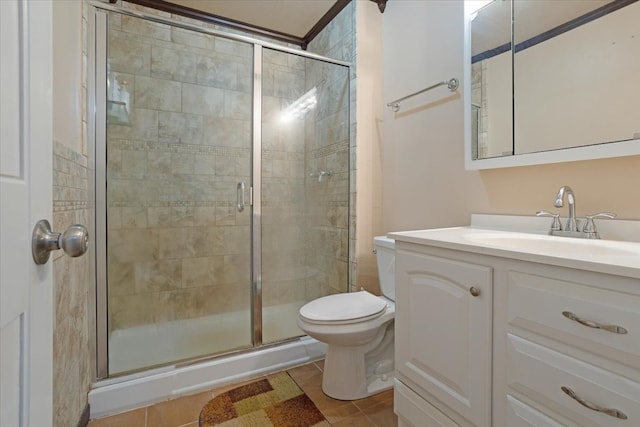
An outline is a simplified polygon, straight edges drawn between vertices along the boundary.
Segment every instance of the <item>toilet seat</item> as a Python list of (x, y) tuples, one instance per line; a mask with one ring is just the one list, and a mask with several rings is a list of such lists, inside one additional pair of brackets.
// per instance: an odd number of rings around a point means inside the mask
[(358, 291), (360, 292), (346, 293), (326, 296), (312, 301), (306, 304), (301, 308), (299, 313), (302, 318), (309, 323), (324, 324), (343, 324), (366, 321), (380, 316), (385, 311), (387, 304), (385, 300), (366, 291)]

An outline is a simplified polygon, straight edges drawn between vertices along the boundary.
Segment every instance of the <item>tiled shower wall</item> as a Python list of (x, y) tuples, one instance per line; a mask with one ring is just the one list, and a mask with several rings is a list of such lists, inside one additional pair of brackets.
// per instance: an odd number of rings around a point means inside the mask
[[(91, 274), (91, 263), (92, 251), (79, 258), (72, 258), (57, 250), (52, 256), (55, 288), (55, 324), (53, 340), (53, 379), (54, 389), (53, 402), (54, 416), (53, 425), (57, 427), (75, 425), (83, 412), (87, 403), (86, 390), (93, 376), (92, 369), (90, 325), (89, 319), (91, 315), (88, 303), (90, 292), (89, 287), (93, 285)], [(60, 232), (73, 224), (82, 224), (90, 227), (94, 210), (89, 201), (88, 166), (86, 156), (58, 142), (53, 143), (53, 215), (52, 230)]]
[[(304, 160), (305, 153), (304, 138), (304, 121), (299, 119), (288, 121), (282, 121), (282, 110), (304, 94), (307, 89), (305, 82), (305, 59), (297, 56), (269, 49), (263, 49), (262, 102), (262, 217), (262, 271), (263, 307), (305, 301), (305, 278), (309, 275), (304, 256), (305, 244), (308, 234), (305, 229), (305, 222), (307, 197), (304, 186), (305, 177)], [(266, 330), (265, 335), (271, 335)]]
[(249, 210), (236, 211), (236, 186), (238, 182), (249, 182), (251, 149), (252, 70), (253, 54), (249, 45), (113, 13), (109, 17), (109, 67), (120, 87), (124, 87), (131, 97), (130, 123), (118, 123), (112, 119), (108, 123), (107, 166), (109, 293), (111, 329), (120, 329), (138, 325), (197, 317), (215, 313), (249, 309), (250, 258)]
[[(110, 69), (131, 96), (131, 125), (109, 123), (109, 198), (108, 217), (110, 258), (109, 279), (112, 329), (238, 310), (249, 310), (249, 208), (240, 214), (236, 210), (236, 183), (242, 181), (249, 183), (251, 119), (252, 54), (248, 45), (113, 14), (110, 20)], [(334, 72), (347, 74), (345, 68), (266, 49), (263, 56), (263, 125), (262, 186), (263, 302), (264, 306), (303, 301), (348, 289), (349, 253), (349, 145), (356, 137), (348, 133), (349, 108), (335, 108), (349, 96), (349, 76), (338, 79)], [(311, 51), (345, 60), (353, 58), (353, 5), (349, 5), (314, 41)], [(284, 126), (279, 121), (279, 111), (315, 85), (321, 94), (316, 112), (301, 121)], [(309, 174), (331, 169), (333, 176), (320, 182)], [(196, 22), (173, 14), (172, 19)], [(123, 2), (123, 6), (141, 8)]]
[[(308, 240), (308, 256), (317, 260), (309, 262), (325, 273), (321, 282), (314, 285), (311, 289), (321, 289), (322, 294), (356, 290), (357, 276), (355, 253), (356, 231), (356, 102), (356, 2), (351, 2), (309, 43), (308, 50), (328, 57), (353, 63), (349, 74), (343, 79), (344, 70), (337, 67), (328, 68), (320, 63), (314, 63), (313, 67), (325, 69), (329, 92), (324, 104), (320, 101), (318, 117), (315, 127), (318, 131), (313, 138), (307, 138), (307, 155), (305, 168), (309, 171), (333, 170), (332, 177), (324, 184), (308, 177), (306, 191), (313, 203), (313, 214), (309, 216), (313, 238)], [(339, 104), (347, 108), (336, 108)]]

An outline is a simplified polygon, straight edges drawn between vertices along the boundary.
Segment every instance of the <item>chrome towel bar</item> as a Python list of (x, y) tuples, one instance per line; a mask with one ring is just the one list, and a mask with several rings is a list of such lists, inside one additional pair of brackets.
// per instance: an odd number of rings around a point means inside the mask
[(459, 86), (459, 81), (455, 78), (450, 78), (452, 79), (442, 81), (428, 87), (419, 91), (403, 97), (391, 102), (387, 103), (387, 106), (392, 108), (394, 112), (398, 112), (400, 109), (400, 102), (407, 99), (430, 90), (438, 87), (443, 85), (447, 85), (448, 89), (452, 92), (456, 91)]

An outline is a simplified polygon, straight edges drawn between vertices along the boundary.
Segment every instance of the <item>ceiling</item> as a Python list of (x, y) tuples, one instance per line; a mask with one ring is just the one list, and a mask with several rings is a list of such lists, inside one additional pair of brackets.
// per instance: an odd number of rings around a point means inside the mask
[(274, 31), (303, 38), (307, 35), (314, 26), (329, 10), (338, 1), (334, 0), (168, 0), (168, 2), (218, 16)]

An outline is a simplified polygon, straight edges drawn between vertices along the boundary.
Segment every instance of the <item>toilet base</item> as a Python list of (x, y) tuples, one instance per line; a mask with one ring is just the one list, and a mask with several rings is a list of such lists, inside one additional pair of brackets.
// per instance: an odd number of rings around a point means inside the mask
[(325, 359), (322, 387), (323, 392), (330, 397), (340, 400), (354, 400), (364, 398), (392, 388), (394, 379), (393, 372), (370, 373), (368, 379), (364, 353), (353, 350), (353, 347), (342, 347), (329, 345)]

